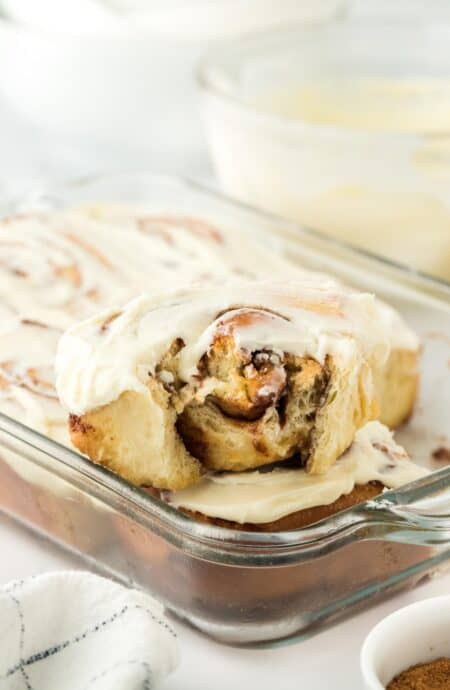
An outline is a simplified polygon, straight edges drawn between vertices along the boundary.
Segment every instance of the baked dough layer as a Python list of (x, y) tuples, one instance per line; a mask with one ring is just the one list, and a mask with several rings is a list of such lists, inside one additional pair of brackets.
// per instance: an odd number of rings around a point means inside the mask
[(376, 379), (377, 396), (380, 404), (380, 413), (379, 418), (382, 423), (392, 429), (396, 428), (407, 421), (412, 413), (418, 392), (419, 376), (419, 351), (396, 348), (391, 350), (389, 358)]
[(83, 453), (96, 462), (105, 466), (136, 485), (150, 484), (157, 488), (183, 489), (198, 480), (202, 472), (202, 467), (198, 460), (189, 454), (176, 431), (176, 414), (170, 403), (169, 396), (160, 383), (150, 379), (147, 394), (127, 390), (117, 400), (110, 404), (80, 417), (70, 415), (69, 426), (72, 443)]
[(333, 356), (327, 356), (323, 365), (308, 357), (297, 357), (287, 353), (281, 358), (273, 352), (258, 353), (248, 356), (234, 349), (232, 339), (223, 337), (216, 340), (204, 363), (207, 376), (216, 382), (210, 394), (203, 400), (193, 400), (185, 406), (178, 419), (178, 429), (188, 449), (209, 469), (217, 471), (239, 471), (251, 469), (292, 457), (296, 458), (298, 466), (305, 466), (310, 473), (323, 474), (352, 442), (357, 430), (377, 415), (377, 404), (363, 378), (371, 374), (364, 364), (356, 374), (336, 364)]

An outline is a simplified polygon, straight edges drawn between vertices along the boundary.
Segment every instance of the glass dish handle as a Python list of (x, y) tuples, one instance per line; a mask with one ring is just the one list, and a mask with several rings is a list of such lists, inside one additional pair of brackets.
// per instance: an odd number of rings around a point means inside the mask
[(365, 503), (358, 509), (359, 517), (371, 525), (377, 525), (376, 532), (386, 540), (421, 545), (450, 544), (450, 466), (423, 479), (407, 487), (394, 491), (389, 492)]

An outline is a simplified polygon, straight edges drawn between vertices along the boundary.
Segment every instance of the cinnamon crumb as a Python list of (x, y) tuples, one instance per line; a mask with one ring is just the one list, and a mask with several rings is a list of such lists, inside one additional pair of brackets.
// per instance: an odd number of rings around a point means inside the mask
[(431, 455), (433, 459), (439, 462), (448, 463), (450, 464), (450, 449), (444, 446), (440, 446), (433, 451)]
[(408, 458), (408, 456), (406, 452), (402, 450), (395, 450), (391, 447), (389, 447), (386, 443), (374, 442), (373, 441), (372, 445), (375, 449), (379, 450), (385, 454), (393, 460), (396, 460)]
[(395, 677), (387, 686), (386, 690), (450, 690), (450, 658), (443, 657), (430, 662), (416, 665), (407, 669)]
[(107, 331), (112, 322), (118, 318), (120, 316), (121, 316), (122, 312), (118, 311), (110, 315), (102, 324), (100, 328), (100, 332), (103, 333)]
[(32, 319), (22, 318), (21, 321), (22, 324), (28, 326), (37, 327), (42, 328), (48, 330), (49, 326), (46, 324)]
[(93, 429), (93, 427), (82, 420), (82, 417), (70, 413), (69, 418), (69, 424), (70, 430), (76, 433), (86, 434), (89, 431)]
[(256, 451), (262, 454), (262, 455), (266, 455), (268, 454), (268, 450), (267, 446), (263, 440), (256, 437), (253, 440), (253, 445)]

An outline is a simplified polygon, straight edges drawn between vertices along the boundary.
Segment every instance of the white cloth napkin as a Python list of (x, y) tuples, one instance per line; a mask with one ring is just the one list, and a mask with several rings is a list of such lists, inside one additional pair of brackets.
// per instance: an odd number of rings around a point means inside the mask
[(147, 594), (127, 588), (109, 580), (84, 572), (71, 571), (50, 573), (10, 583), (0, 589), (0, 690), (152, 690), (178, 664), (178, 647), (175, 634), (163, 615), (163, 607)]

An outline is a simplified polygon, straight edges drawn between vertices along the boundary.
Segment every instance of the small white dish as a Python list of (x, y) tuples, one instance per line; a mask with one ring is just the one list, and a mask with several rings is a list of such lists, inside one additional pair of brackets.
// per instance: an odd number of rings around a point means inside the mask
[(365, 640), (361, 653), (361, 668), (366, 690), (384, 690), (387, 684), (401, 672), (416, 664), (429, 662), (441, 657), (450, 657), (450, 596), (440, 596), (415, 603), (399, 610), (384, 619), (374, 627)]

